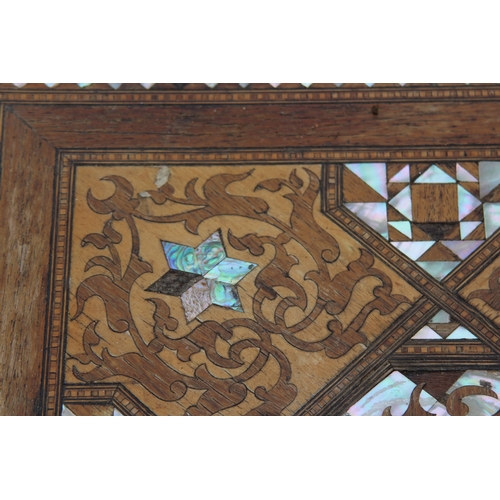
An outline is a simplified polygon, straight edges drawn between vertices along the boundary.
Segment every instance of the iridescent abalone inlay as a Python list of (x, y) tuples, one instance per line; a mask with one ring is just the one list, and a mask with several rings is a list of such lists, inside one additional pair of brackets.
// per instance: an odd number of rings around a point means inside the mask
[(227, 307), (238, 311), (243, 312), (241, 304), (238, 293), (236, 289), (233, 285), (213, 280), (208, 280), (210, 285), (210, 295), (212, 303), (220, 306)]
[(388, 198), (388, 192), (386, 182), (386, 163), (371, 163), (369, 164), (348, 164), (345, 166), (378, 193), (386, 199)]
[(457, 326), (450, 334), (450, 328), (442, 328), (446, 325), (452, 323), (450, 314), (443, 310), (440, 310), (429, 322), (429, 323), (418, 331), (412, 338), (412, 340), (427, 340), (448, 341), (469, 339), (470, 340), (477, 339), (471, 332), (461, 325)]
[[(493, 391), (500, 397), (500, 372), (496, 371), (468, 370), (459, 378), (447, 392), (447, 394), (451, 394), (454, 390), (464, 386), (480, 386), (489, 388)], [(489, 396), (476, 395), (463, 398), (462, 402), (466, 404), (469, 408), (468, 416), (479, 416), (492, 415), (496, 413), (500, 410), (500, 400)]]
[(180, 297), (187, 321), (191, 321), (213, 304), (242, 312), (243, 310), (237, 289), (235, 285), (257, 266), (257, 264), (227, 257), (222, 241), (220, 229), (214, 233), (195, 248), (171, 242), (162, 241), (162, 245), (170, 270), (158, 280), (151, 285), (146, 291)]
[[(394, 371), (350, 408), (346, 414), (350, 416), (381, 415), (385, 408), (391, 407), (390, 413), (394, 416), (402, 415), (408, 407), (411, 393), (416, 386), (413, 382), (399, 372)], [(468, 370), (445, 392), (449, 397), (454, 391), (462, 387), (478, 386), (492, 391), (497, 397), (490, 395), (472, 395), (463, 397), (461, 401), (468, 407), (468, 416), (489, 416), (497, 414), (500, 410), (500, 372), (496, 371)], [(423, 389), (420, 395), (420, 406), (425, 410), (437, 416), (450, 416), (445, 406)]]
[(194, 248), (167, 242), (162, 242), (163, 247), (170, 269), (174, 269), (197, 274), (202, 274), (196, 257)]
[[(348, 410), (348, 414), (354, 416), (380, 416), (386, 407), (391, 407), (391, 414), (394, 416), (400, 416), (405, 412), (409, 405), (411, 394), (416, 384), (410, 380), (398, 371), (394, 371)], [(420, 403), (423, 408), (427, 410), (438, 401), (424, 390), (420, 394)]]
[(208, 279), (213, 279), (230, 284), (235, 284), (241, 280), (244, 276), (256, 266), (256, 264), (230, 258), (226, 258), (219, 263), (207, 273), (204, 275)]
[(435, 165), (433, 165), (428, 169), (421, 175), (415, 180), (415, 183), (425, 183), (436, 184), (451, 183), (455, 183), (456, 181), (442, 170)]
[(214, 233), (197, 247), (195, 251), (199, 264), (201, 270), (201, 274), (205, 275), (209, 271), (225, 258), (227, 257), (222, 243), (220, 234), (218, 231)]

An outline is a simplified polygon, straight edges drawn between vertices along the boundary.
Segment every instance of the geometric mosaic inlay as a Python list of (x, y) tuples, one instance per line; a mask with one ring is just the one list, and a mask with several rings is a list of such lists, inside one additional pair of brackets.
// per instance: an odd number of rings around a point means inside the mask
[(440, 341), (447, 340), (477, 340), (477, 337), (464, 327), (450, 317), (450, 315), (443, 310), (440, 310), (429, 322), (429, 323), (419, 330), (412, 338), (416, 340), (436, 340)]
[(500, 226), (500, 162), (485, 162), (476, 163), (462, 162), (451, 165), (438, 163), (430, 165), (369, 163), (363, 164), (347, 164), (343, 172), (343, 194), (344, 206), (437, 280), (441, 280), (463, 261), (475, 252)]
[(155, 292), (180, 297), (184, 310), (187, 322), (191, 321), (213, 304), (239, 311), (243, 311), (236, 285), (243, 277), (256, 267), (256, 264), (227, 257), (222, 241), (220, 229), (195, 248), (175, 243), (162, 241), (162, 245), (170, 270), (145, 291)]

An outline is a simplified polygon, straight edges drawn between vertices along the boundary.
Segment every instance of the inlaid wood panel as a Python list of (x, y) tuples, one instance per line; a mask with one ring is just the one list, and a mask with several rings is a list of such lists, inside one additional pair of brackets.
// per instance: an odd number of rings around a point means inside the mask
[[(63, 83), (50, 92), (34, 85), (19, 90), (3, 87), (0, 93), (2, 133), (1, 177), (2, 246), (0, 342), (2, 414), (60, 414), (63, 405), (74, 414), (125, 415), (182, 414), (341, 415), (397, 369), (415, 385), (407, 415), (429, 410), (416, 405), (427, 385), (442, 388), (459, 372), (497, 370), (500, 350), (496, 289), (500, 241), (497, 231), (500, 190), (496, 184), (500, 146), (498, 138), (500, 94), (497, 86), (331, 87), (314, 84), (311, 88), (251, 86), (243, 90), (222, 85), (213, 91), (194, 86), (156, 86), (148, 92), (133, 83), (115, 91), (95, 86), (77, 91)], [(494, 396), (485, 389), (471, 396), (462, 386), (439, 403), (452, 414), (465, 414), (462, 398)], [(362, 174), (367, 164), (384, 166), (384, 185)], [(436, 325), (433, 319), (444, 311), (451, 319)]]
[[(321, 165), (263, 167), (255, 164), (236, 167), (172, 166), (166, 175), (161, 166), (81, 166), (76, 167), (72, 222), (70, 281), (65, 364), (65, 384), (120, 382), (155, 414), (293, 414), (395, 321), (421, 295), (321, 213)], [(177, 296), (147, 291), (170, 268), (160, 242), (167, 241), (194, 248), (219, 230), (228, 258), (257, 264), (237, 285), (241, 311), (215, 304), (206, 308), (191, 321), (186, 317), (186, 304)]]

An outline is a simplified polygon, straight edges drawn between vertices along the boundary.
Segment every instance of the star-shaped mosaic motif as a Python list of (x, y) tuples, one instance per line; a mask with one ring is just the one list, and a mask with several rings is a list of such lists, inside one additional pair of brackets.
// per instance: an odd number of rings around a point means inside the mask
[(347, 164), (344, 173), (344, 206), (375, 230), (401, 252), (414, 261), (428, 273), (438, 280), (442, 280), (457, 266), (475, 252), (500, 226), (500, 162), (483, 161), (476, 164), (468, 162), (435, 164), (422, 168), (417, 164)]
[(213, 304), (243, 312), (243, 310), (237, 289), (235, 285), (254, 268), (256, 264), (228, 257), (223, 245), (221, 231), (218, 230), (195, 248), (171, 242), (161, 241), (170, 270), (145, 291), (155, 292), (180, 297), (184, 310), (187, 322), (191, 321)]

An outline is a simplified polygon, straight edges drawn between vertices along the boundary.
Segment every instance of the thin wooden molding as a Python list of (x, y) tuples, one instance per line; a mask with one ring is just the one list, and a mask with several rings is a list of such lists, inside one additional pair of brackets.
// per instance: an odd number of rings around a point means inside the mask
[(500, 366), (500, 357), (480, 341), (476, 340), (436, 340), (432, 341), (422, 340), (411, 340), (395, 351), (389, 360), (394, 369), (402, 371), (408, 370), (433, 371), (450, 369), (457, 370), (479, 369), (486, 370), (498, 370)]
[(69, 384), (64, 386), (63, 400), (63, 404), (107, 404), (115, 406), (121, 413), (127, 416), (152, 416), (154, 413), (121, 384), (92, 384), (88, 385), (76, 384)]
[(482, 147), (475, 146), (456, 148), (422, 148), (394, 149), (386, 148), (382, 151), (377, 149), (343, 148), (320, 149), (306, 148), (271, 150), (219, 150), (215, 151), (207, 150), (150, 150), (143, 152), (120, 150), (94, 150), (90, 152), (85, 150), (62, 150), (67, 158), (77, 165), (90, 162), (109, 163), (129, 163), (146, 162), (150, 163), (165, 162), (172, 162), (184, 164), (216, 163), (235, 164), (242, 162), (265, 163), (322, 163), (326, 161), (336, 162), (375, 161), (431, 161), (448, 160), (464, 161), (473, 159), (477, 161), (500, 158), (500, 148)]
[(224, 89), (182, 90), (156, 90), (152, 89), (122, 90), (102, 90), (82, 89), (68, 90), (50, 89), (30, 90), (25, 88), (0, 91), (0, 100), (11, 103), (50, 104), (132, 104), (184, 105), (203, 104), (241, 104), (266, 103), (293, 103), (304, 102), (311, 103), (363, 101), (376, 102), (420, 101), (434, 101), (457, 100), (463, 101), (500, 100), (500, 89), (498, 85), (489, 85), (436, 87), (429, 85), (414, 87), (383, 87), (316, 89), (309, 88), (295, 89), (272, 88), (249, 90), (245, 89), (231, 90)]

